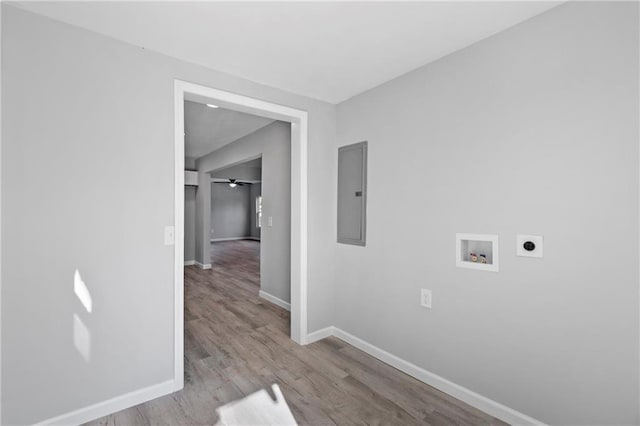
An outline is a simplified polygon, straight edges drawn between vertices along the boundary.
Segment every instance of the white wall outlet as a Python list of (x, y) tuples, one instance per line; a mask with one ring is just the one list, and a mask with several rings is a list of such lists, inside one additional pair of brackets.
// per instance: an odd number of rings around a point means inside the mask
[(521, 235), (517, 235), (517, 256), (526, 257), (543, 258), (543, 237), (535, 235)]
[(421, 289), (420, 301), (420, 305), (423, 307), (430, 309), (432, 308), (432, 291), (427, 289)]
[(164, 233), (164, 244), (167, 245), (173, 245), (175, 241), (175, 237), (174, 226), (165, 226)]
[(267, 225), (268, 227), (272, 227), (273, 225), (273, 218), (272, 216), (268, 216)]

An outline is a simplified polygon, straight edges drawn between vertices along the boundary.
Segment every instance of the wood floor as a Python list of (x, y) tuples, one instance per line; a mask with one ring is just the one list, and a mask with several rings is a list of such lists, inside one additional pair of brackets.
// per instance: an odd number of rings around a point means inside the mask
[(97, 425), (210, 425), (218, 423), (236, 423), (222, 417), (228, 407), (236, 407), (240, 414), (250, 411), (257, 398), (268, 394), (266, 408), (254, 409), (259, 417), (237, 422), (248, 424), (279, 424), (267, 411), (279, 405), (272, 385), (277, 385), (285, 399), (284, 409), (290, 412), (298, 424), (323, 425), (373, 424), (378, 425), (502, 425), (505, 424), (373, 358), (336, 338), (331, 337), (304, 347), (299, 346), (289, 339), (289, 312), (258, 297), (259, 283), (259, 241), (242, 240), (212, 244), (212, 270), (185, 267), (185, 388), (181, 391), (102, 418), (91, 423)]

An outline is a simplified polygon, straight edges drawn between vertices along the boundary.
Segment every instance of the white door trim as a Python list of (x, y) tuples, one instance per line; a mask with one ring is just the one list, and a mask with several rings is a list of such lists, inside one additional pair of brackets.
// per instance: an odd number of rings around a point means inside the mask
[(176, 391), (184, 387), (184, 317), (184, 284), (183, 280), (184, 264), (184, 100), (209, 103), (214, 103), (221, 107), (283, 121), (291, 122), (291, 290), (291, 339), (304, 346), (307, 342), (307, 190), (308, 114), (304, 111), (208, 87), (179, 80), (174, 80), (175, 160), (174, 218), (175, 234), (174, 259), (174, 375)]

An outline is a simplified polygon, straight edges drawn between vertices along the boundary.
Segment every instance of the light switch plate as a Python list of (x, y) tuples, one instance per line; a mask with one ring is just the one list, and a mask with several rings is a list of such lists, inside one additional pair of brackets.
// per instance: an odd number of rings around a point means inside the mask
[(430, 309), (432, 308), (432, 294), (431, 290), (425, 289), (421, 289), (421, 294), (420, 305), (423, 307)]
[(169, 246), (174, 244), (175, 240), (175, 237), (174, 226), (165, 226), (164, 233), (164, 244)]
[(530, 235), (519, 234), (517, 237), (517, 256), (526, 257), (543, 258), (543, 237), (536, 235)]

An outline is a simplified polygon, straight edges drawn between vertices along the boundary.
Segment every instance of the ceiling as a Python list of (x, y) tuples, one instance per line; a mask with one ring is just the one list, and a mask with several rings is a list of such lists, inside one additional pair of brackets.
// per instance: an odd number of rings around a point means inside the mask
[(334, 103), (338, 103), (382, 83), (467, 46), (554, 7), (562, 2), (513, 1), (385, 2), (88, 2), (12, 2), (22, 8), (65, 22), (89, 29), (138, 46), (291, 92)]
[(185, 100), (185, 157), (199, 158), (255, 131), (274, 122), (274, 120), (240, 112), (219, 108), (211, 108), (206, 105)]

